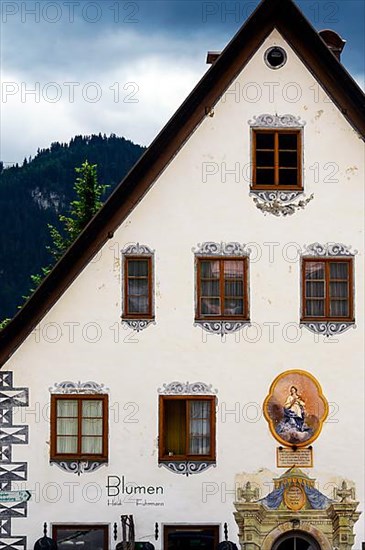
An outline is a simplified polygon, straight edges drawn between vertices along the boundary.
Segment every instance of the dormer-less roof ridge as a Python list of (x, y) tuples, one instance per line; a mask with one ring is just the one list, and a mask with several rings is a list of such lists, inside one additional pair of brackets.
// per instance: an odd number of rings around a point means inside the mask
[(140, 159), (115, 190), (103, 206), (8, 326), (0, 332), (0, 367), (4, 364), (71, 284), (143, 197), (234, 79), (244, 67), (274, 28), (278, 30), (328, 94), (344, 116), (363, 139), (365, 139), (365, 97), (360, 88), (335, 56), (292, 0), (263, 0), (222, 52), (188, 97), (155, 139)]

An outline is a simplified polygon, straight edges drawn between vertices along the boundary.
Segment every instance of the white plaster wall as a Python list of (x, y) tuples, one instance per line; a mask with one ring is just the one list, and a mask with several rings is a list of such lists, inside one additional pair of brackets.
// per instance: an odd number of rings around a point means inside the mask
[[(17, 413), (17, 421), (30, 423), (30, 446), (13, 446), (13, 460), (29, 462), (28, 488), (37, 490), (29, 504), (28, 520), (13, 520), (13, 533), (27, 534), (31, 543), (40, 535), (42, 522), (89, 522), (114, 523), (122, 513), (134, 513), (138, 540), (153, 540), (154, 523), (229, 523), (230, 539), (237, 542), (237, 529), (232, 513), (235, 475), (264, 468), (275, 471), (276, 444), (260, 411), (272, 380), (283, 371), (296, 368), (309, 371), (318, 379), (331, 406), (330, 417), (314, 446), (314, 469), (308, 472), (314, 478), (317, 472), (326, 472), (326, 481), (318, 477), (318, 488), (326, 492), (325, 482), (337, 476), (355, 481), (360, 510), (364, 510), (364, 406), (363, 401), (364, 381), (364, 153), (363, 142), (278, 33), (273, 32), (230, 88), (243, 92), (239, 101), (232, 93), (216, 105), (214, 118), (206, 118), (146, 196), (93, 261), (46, 316), (37, 331), (31, 334), (3, 369), (14, 371), (14, 385), (30, 387), (30, 408)], [(262, 215), (249, 195), (249, 181), (242, 176), (222, 175), (222, 162), (232, 171), (238, 162), (242, 168), (250, 162), (249, 120), (262, 113), (293, 114), (304, 119), (304, 194), (316, 196), (305, 209), (286, 219)], [(110, 431), (109, 464), (94, 473), (77, 477), (49, 465), (49, 425), (46, 419), (50, 385), (65, 380), (98, 381), (110, 388)], [(157, 466), (158, 388), (174, 380), (203, 381), (218, 389), (217, 440), (217, 467), (186, 479)], [(299, 265), (292, 242), (300, 246), (314, 242), (341, 242), (358, 250), (355, 261), (355, 304), (356, 328), (328, 340), (288, 325), (298, 323), (300, 302)], [(194, 260), (192, 248), (205, 241), (251, 243), (250, 302), (252, 328), (222, 340), (194, 326)], [(139, 242), (155, 249), (156, 299), (156, 324), (137, 334), (120, 326), (121, 298), (120, 250), (130, 242)], [(135, 502), (108, 508), (105, 488), (107, 475), (124, 475), (129, 482), (164, 487), (163, 506), (136, 507)], [(288, 63), (279, 71), (270, 70), (263, 62), (263, 52), (271, 45), (282, 45), (288, 53)], [(204, 162), (218, 163), (218, 173), (201, 181)], [(356, 526), (356, 550), (360, 549), (365, 537), (361, 519)], [(319, 163), (320, 182), (315, 182), (313, 164)], [(335, 163), (337, 182), (328, 182)], [(74, 482), (74, 503), (70, 503), (70, 482)], [(294, 92), (300, 88), (301, 99), (293, 102)], [(87, 502), (98, 497), (96, 485), (100, 487), (99, 502)], [(98, 326), (98, 341), (91, 344)], [(70, 323), (76, 323), (72, 339)], [(261, 88), (262, 96), (252, 100)], [(280, 324), (270, 328), (266, 323)]]

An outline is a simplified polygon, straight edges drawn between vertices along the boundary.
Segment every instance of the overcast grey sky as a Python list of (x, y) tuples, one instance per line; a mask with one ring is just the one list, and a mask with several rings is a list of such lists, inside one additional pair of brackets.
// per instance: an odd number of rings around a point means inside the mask
[[(144, 145), (149, 144), (208, 68), (205, 62), (206, 50), (221, 50), (258, 4), (258, 0), (225, 1), (181, 0), (61, 0), (21, 1), (1, 0), (1, 139), (0, 159), (7, 163), (21, 162), (25, 156), (34, 155), (38, 147), (47, 147), (54, 141), (67, 141), (76, 134), (116, 133)], [(362, 86), (365, 71), (364, 64), (365, 1), (361, 0), (296, 0), (316, 29), (331, 28), (340, 33), (347, 41), (342, 60), (345, 66)]]

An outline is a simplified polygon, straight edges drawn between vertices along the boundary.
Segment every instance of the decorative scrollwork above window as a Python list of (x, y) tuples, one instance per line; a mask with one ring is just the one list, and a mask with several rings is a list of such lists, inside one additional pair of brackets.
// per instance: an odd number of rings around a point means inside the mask
[(122, 254), (126, 256), (129, 255), (135, 256), (146, 255), (150, 256), (153, 255), (154, 251), (146, 245), (142, 245), (139, 243), (133, 243), (128, 245), (122, 250)]
[(167, 384), (163, 384), (163, 387), (158, 389), (158, 393), (162, 395), (198, 395), (196, 394), (212, 395), (216, 394), (218, 390), (212, 388), (212, 384), (207, 384), (203, 382), (197, 382), (193, 383), (187, 382), (186, 383), (177, 381), (172, 382)]
[(319, 257), (337, 257), (342, 256), (346, 257), (350, 256), (354, 256), (359, 252), (356, 250), (351, 250), (352, 246), (347, 246), (341, 243), (337, 243), (333, 242), (324, 244), (324, 245), (317, 242), (305, 246), (302, 256)]
[(284, 128), (300, 128), (305, 126), (306, 122), (301, 120), (301, 117), (297, 117), (291, 114), (287, 114), (280, 116), (276, 114), (274, 115), (265, 113), (258, 116), (254, 116), (252, 120), (249, 121), (249, 125), (254, 128)]
[(50, 465), (54, 464), (63, 470), (69, 473), (73, 473), (79, 475), (86, 473), (90, 473), (95, 471), (104, 465), (105, 463), (101, 462), (83, 461), (73, 461), (69, 462), (63, 461), (56, 461), (52, 460)]
[(105, 387), (104, 384), (100, 384), (92, 381), (82, 382), (63, 381), (59, 383), (55, 383), (54, 386), (49, 388), (50, 393), (55, 394), (102, 394), (109, 393), (109, 388)]
[(202, 243), (199, 243), (197, 247), (191, 250), (197, 255), (206, 256), (249, 256), (250, 250), (245, 247), (245, 245), (237, 242), (228, 242), (230, 243), (223, 242), (219, 243), (213, 242), (206, 242)]
[(207, 469), (212, 466), (216, 468), (216, 464), (214, 462), (194, 461), (173, 461), (171, 462), (163, 462), (159, 464), (159, 467), (163, 466), (174, 473), (188, 476), (194, 474), (199, 474)]

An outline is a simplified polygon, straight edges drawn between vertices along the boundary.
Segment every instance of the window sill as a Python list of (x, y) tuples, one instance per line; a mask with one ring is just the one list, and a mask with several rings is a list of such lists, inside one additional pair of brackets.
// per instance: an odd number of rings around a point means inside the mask
[(156, 322), (154, 318), (150, 318), (146, 317), (142, 318), (138, 318), (134, 317), (135, 318), (122, 317), (121, 321), (124, 325), (137, 332), (139, 332), (145, 329), (152, 324), (156, 324)]
[(93, 459), (93, 460), (73, 458), (63, 459), (55, 459), (50, 459), (50, 464), (58, 466), (61, 469), (69, 473), (73, 473), (79, 475), (83, 473), (90, 473), (95, 471), (104, 465), (108, 463), (107, 459)]
[(163, 466), (172, 472), (176, 474), (181, 474), (187, 476), (201, 473), (207, 469), (212, 466), (216, 468), (216, 461), (211, 459), (204, 460), (203, 458), (199, 460), (177, 460), (172, 457), (171, 456), (170, 460), (160, 459), (159, 462), (159, 467)]
[(218, 334), (222, 336), (226, 334), (230, 334), (239, 331), (242, 327), (247, 325), (250, 326), (250, 319), (236, 319), (232, 318), (228, 319), (223, 319), (211, 318), (209, 319), (195, 319), (194, 326), (200, 326), (204, 330), (209, 333), (214, 334)]
[(306, 327), (310, 331), (316, 334), (326, 336), (326, 337), (335, 336), (341, 334), (351, 328), (356, 328), (355, 320), (324, 320), (326, 319), (317, 320), (313, 320), (300, 320), (300, 326)]

